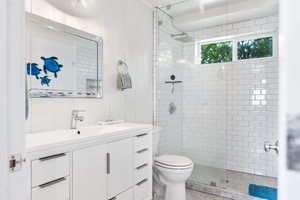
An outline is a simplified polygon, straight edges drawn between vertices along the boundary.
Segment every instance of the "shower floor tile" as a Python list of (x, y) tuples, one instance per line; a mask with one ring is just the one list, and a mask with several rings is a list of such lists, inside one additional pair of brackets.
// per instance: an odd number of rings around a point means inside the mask
[(187, 191), (186, 196), (187, 194), (187, 200), (232, 200), (227, 198), (226, 198), (213, 195), (197, 191), (188, 189), (185, 191)]
[(228, 190), (232, 190), (240, 193), (247, 194), (248, 192), (248, 188), (249, 184), (253, 184), (266, 186), (270, 187), (277, 188), (277, 178), (262, 176), (250, 174), (239, 172), (227, 170), (226, 174), (228, 182), (227, 184), (227, 188)]

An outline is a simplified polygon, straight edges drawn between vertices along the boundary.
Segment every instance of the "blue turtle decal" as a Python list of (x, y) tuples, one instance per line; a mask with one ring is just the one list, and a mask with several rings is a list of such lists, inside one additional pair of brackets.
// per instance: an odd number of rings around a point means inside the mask
[(49, 84), (51, 80), (51, 79), (48, 78), (48, 76), (43, 76), (45, 77), (40, 77), (41, 81), (41, 85), (46, 84), (48, 87), (49, 85)]
[(40, 71), (43, 71), (37, 67), (39, 65), (35, 63), (27, 63), (27, 68), (26, 66), (27, 72), (27, 74), (30, 75), (36, 76), (37, 79), (39, 79), (38, 75), (40, 74)]
[(45, 74), (47, 74), (47, 71), (49, 71), (53, 73), (54, 73), (54, 77), (57, 78), (57, 72), (61, 70), (59, 69), (64, 66), (59, 64), (58, 64), (56, 60), (59, 58), (54, 57), (46, 58), (42, 56), (41, 55), (41, 59), (45, 62), (44, 63), (43, 69)]

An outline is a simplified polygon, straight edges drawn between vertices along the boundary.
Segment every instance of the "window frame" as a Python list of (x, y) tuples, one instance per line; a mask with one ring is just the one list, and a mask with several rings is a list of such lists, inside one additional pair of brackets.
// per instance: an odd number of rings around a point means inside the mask
[[(195, 64), (198, 65), (222, 64), (226, 63), (239, 62), (243, 62), (251, 60), (264, 59), (273, 58), (278, 56), (278, 34), (277, 30), (273, 29), (271, 30), (267, 30), (248, 33), (243, 34), (239, 34), (221, 37), (213, 38), (197, 41), (195, 43)], [(266, 38), (268, 37), (272, 37), (272, 56), (266, 57), (257, 58), (253, 58), (238, 60), (238, 58), (237, 51), (238, 47), (237, 45), (239, 41)], [(201, 45), (213, 44), (216, 43), (222, 42), (226, 42), (231, 40), (232, 44), (232, 61), (230, 62), (216, 63), (212, 63), (202, 64), (201, 61)]]

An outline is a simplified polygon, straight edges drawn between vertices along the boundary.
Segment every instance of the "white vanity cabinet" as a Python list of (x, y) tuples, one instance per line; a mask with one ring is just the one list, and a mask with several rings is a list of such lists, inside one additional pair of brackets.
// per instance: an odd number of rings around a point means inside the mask
[(106, 200), (107, 198), (107, 152), (107, 144), (103, 144), (96, 146), (87, 148), (73, 151), (73, 171), (72, 175), (73, 179), (73, 200)]
[(108, 199), (112, 198), (133, 186), (133, 137), (121, 140), (108, 143), (108, 194)]
[(135, 199), (133, 197), (133, 189), (131, 188), (127, 190), (116, 196), (111, 199), (112, 200), (131, 200)]
[(133, 183), (133, 138), (128, 138), (88, 148), (73, 151), (73, 200), (106, 200), (115, 197), (119, 200), (123, 196), (127, 197), (131, 192), (128, 192), (118, 197), (116, 196), (132, 187)]
[(61, 153), (53, 155), (39, 158), (31, 161), (31, 172), (32, 170), (31, 179), (31, 186), (32, 200), (68, 200), (70, 197), (70, 186), (69, 182), (70, 168), (70, 162), (69, 153)]
[[(47, 144), (44, 149), (35, 139), (35, 135), (28, 136), (32, 144), (37, 150), (30, 149), (30, 153), (28, 158), (31, 162), (31, 167), (30, 171), (31, 177), (30, 200), (151, 200), (152, 177), (151, 146), (152, 142), (151, 133), (151, 126), (135, 124), (125, 123), (115, 128), (107, 125), (106, 129), (112, 128), (111, 132), (102, 135), (91, 137), (67, 136), (75, 140), (68, 140), (61, 135), (58, 140), (61, 138), (61, 145), (57, 143), (53, 144), (53, 149), (49, 148), (51, 143), (44, 141), (43, 145)], [(36, 139), (42, 138), (37, 135)], [(121, 127), (124, 126), (124, 131)], [(131, 126), (136, 127), (131, 129)]]
[(150, 196), (149, 195), (150, 189), (149, 185), (151, 181), (150, 180), (152, 179), (149, 173), (149, 170), (152, 170), (151, 159), (149, 159), (150, 148), (149, 147), (149, 133), (141, 133), (143, 134), (139, 134), (134, 137), (134, 200), (141, 200), (145, 199)]

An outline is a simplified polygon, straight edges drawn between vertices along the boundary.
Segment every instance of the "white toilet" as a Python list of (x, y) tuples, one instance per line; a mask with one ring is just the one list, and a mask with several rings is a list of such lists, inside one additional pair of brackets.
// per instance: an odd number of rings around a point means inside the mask
[(153, 127), (153, 192), (154, 190), (153, 199), (156, 200), (162, 200), (160, 199), (169, 200), (186, 200), (185, 182), (190, 176), (192, 172), (193, 168), (193, 162), (188, 158), (182, 156), (172, 155), (164, 155), (157, 157), (156, 155), (158, 151), (158, 147), (160, 136), (161, 131), (161, 127)]

